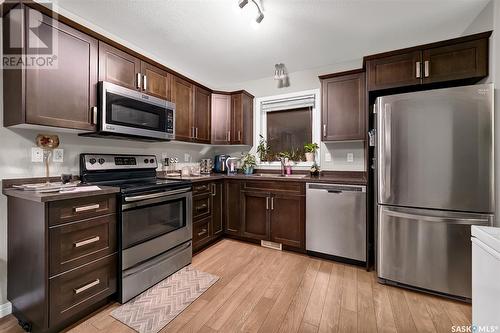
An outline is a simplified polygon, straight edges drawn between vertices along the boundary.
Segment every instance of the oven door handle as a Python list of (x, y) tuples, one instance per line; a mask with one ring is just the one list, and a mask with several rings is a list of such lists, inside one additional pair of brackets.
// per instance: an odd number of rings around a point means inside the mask
[(182, 189), (164, 192), (148, 194), (136, 196), (129, 197), (125, 197), (124, 200), (127, 202), (133, 202), (150, 199), (171, 196), (177, 194), (188, 192), (190, 191), (190, 187), (186, 189)]

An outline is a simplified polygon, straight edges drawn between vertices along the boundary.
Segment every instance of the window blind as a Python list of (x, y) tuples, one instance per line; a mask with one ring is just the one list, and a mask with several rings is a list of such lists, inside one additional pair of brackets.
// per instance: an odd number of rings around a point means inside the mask
[(315, 106), (315, 95), (307, 95), (305, 96), (301, 96), (283, 99), (278, 99), (261, 102), (261, 110), (264, 112), (278, 111), (285, 110), (300, 108), (313, 107)]

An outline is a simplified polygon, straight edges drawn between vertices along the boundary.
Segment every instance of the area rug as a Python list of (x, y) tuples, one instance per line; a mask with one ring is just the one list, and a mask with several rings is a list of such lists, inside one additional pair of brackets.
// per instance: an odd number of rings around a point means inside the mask
[(217, 281), (219, 277), (198, 270), (190, 266), (187, 266), (157, 284), (123, 305), (112, 311), (111, 316), (138, 332), (143, 333), (155, 333), (159, 331), (178, 315)]

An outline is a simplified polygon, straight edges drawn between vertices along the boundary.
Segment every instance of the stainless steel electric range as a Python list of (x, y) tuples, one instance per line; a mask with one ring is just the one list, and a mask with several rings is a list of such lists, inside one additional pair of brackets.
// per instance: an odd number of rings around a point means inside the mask
[(121, 190), (119, 194), (118, 221), (119, 269), (119, 302), (124, 303), (183, 267), (191, 263), (192, 255), (192, 187), (190, 182), (181, 180), (160, 180), (156, 178), (157, 160), (153, 155), (80, 154), (80, 175), (82, 182), (87, 184), (119, 186)]

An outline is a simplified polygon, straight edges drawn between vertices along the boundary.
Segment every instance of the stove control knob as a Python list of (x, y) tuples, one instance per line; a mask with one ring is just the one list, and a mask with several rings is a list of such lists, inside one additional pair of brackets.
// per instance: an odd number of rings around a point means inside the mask
[(102, 165), (103, 164), (105, 163), (105, 159), (103, 158), (99, 158), (98, 161), (98, 163)]
[(147, 163), (150, 161), (148, 159), (144, 159), (144, 163), (148, 164)]
[(150, 159), (149, 161), (150, 163), (154, 163), (154, 159)]
[(96, 163), (96, 159), (94, 158), (90, 158), (89, 161), (90, 164), (92, 165)]

